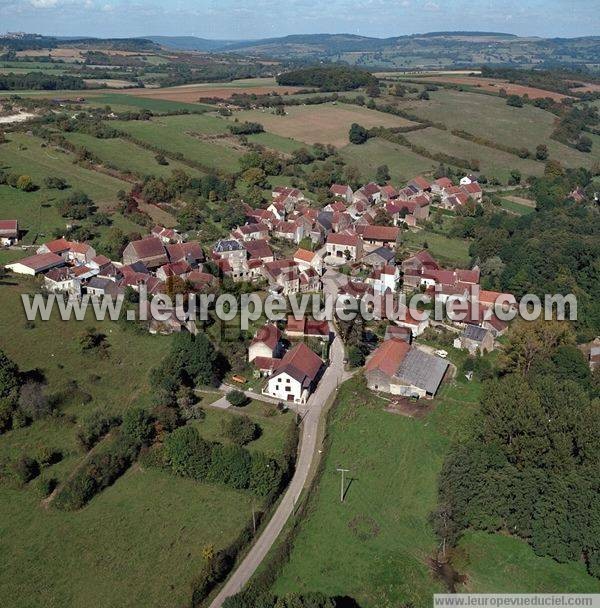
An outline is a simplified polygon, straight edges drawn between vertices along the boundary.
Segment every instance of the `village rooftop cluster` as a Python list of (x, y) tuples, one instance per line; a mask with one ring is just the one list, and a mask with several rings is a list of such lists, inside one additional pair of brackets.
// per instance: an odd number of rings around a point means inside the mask
[[(90, 244), (59, 238), (37, 247), (36, 254), (6, 265), (13, 273), (43, 277), (43, 291), (74, 301), (91, 298), (123, 296), (127, 289), (153, 296), (177, 293), (218, 294), (223, 278), (255, 285), (256, 291), (271, 297), (315, 294), (345, 296), (359, 302), (368, 299), (374, 320), (389, 323), (383, 343), (370, 354), (365, 369), (369, 386), (375, 390), (413, 397), (434, 397), (449, 367), (445, 354), (413, 343), (430, 325), (440, 325), (456, 333), (455, 346), (473, 353), (493, 351), (496, 339), (506, 331), (508, 325), (494, 310), (499, 299), (506, 310), (517, 305), (513, 296), (479, 289), (480, 268), (445, 268), (425, 249), (398, 261), (396, 249), (402, 229), (419, 230), (419, 222), (427, 219), (433, 206), (454, 210), (470, 201), (481, 201), (482, 190), (475, 176), (465, 176), (456, 187), (445, 177), (432, 182), (417, 176), (402, 189), (369, 183), (354, 191), (347, 184), (334, 184), (329, 188), (333, 200), (322, 209), (315, 208), (301, 190), (291, 187), (275, 187), (269, 205), (259, 210), (246, 205), (246, 223), (232, 230), (230, 235), (206, 250), (201, 243), (173, 229), (155, 226), (147, 236), (127, 244), (119, 262), (98, 254)], [(247, 353), (256, 376), (266, 378), (265, 394), (298, 404), (305, 403), (316, 386), (324, 368), (330, 342), (335, 334), (335, 327), (328, 319), (291, 315), (282, 321), (268, 322), (256, 331)], [(158, 319), (149, 317), (148, 326), (151, 333), (198, 332), (194, 319), (174, 306)], [(447, 303), (464, 314), (435, 321), (420, 309), (402, 304), (407, 294), (417, 295), (422, 303)], [(0, 236), (4, 245), (14, 245), (20, 236), (17, 221), (0, 221)], [(286, 241), (297, 250), (287, 258), (276, 257), (271, 240)], [(403, 313), (399, 318), (387, 315), (384, 300)], [(376, 222), (382, 209), (388, 219), (385, 226)]]

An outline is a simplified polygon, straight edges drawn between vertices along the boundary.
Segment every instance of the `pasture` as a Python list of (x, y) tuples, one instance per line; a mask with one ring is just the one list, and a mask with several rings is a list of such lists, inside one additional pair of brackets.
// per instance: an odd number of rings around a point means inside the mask
[[(341, 385), (328, 426), (329, 445), (325, 455), (322, 475), (311, 495), (310, 502), (293, 543), (289, 561), (285, 563), (273, 589), (273, 593), (320, 591), (328, 595), (350, 596), (363, 608), (408, 605), (423, 608), (431, 606), (431, 594), (447, 592), (445, 586), (432, 572), (429, 563), (439, 546), (428, 518), (436, 506), (438, 474), (450, 444), (470, 434), (482, 385), (458, 380), (443, 386), (433, 411), (417, 419), (385, 412), (386, 402), (367, 389), (359, 376)], [(600, 583), (586, 573), (583, 564), (559, 564), (548, 558), (538, 558), (524, 541), (503, 536), (468, 532), (460, 543), (453, 563), (459, 574), (467, 574), (467, 582), (456, 591), (482, 593), (514, 591), (516, 581), (521, 592), (585, 592), (599, 591)], [(340, 502), (340, 474), (335, 470), (339, 467), (347, 468), (344, 503)]]
[(409, 148), (378, 138), (373, 138), (361, 145), (349, 144), (340, 150), (340, 154), (347, 164), (357, 167), (360, 171), (361, 175), (365, 182), (374, 179), (377, 167), (386, 164), (389, 169), (393, 184), (404, 183), (418, 174), (431, 172), (439, 163), (414, 153)]
[(65, 133), (65, 137), (73, 144), (84, 147), (95, 155), (104, 163), (119, 170), (132, 173), (143, 177), (149, 175), (164, 177), (170, 176), (173, 170), (182, 170), (191, 175), (198, 175), (199, 172), (175, 160), (170, 160), (168, 165), (159, 165), (155, 158), (156, 154), (129, 141), (120, 138), (104, 139), (81, 133), (75, 132), (71, 133)]
[(406, 107), (410, 111), (422, 118), (444, 123), (450, 130), (458, 129), (501, 144), (517, 148), (524, 147), (533, 152), (538, 144), (547, 144), (551, 158), (559, 160), (565, 165), (570, 167), (589, 166), (600, 157), (600, 136), (589, 135), (594, 142), (593, 151), (589, 154), (582, 153), (550, 138), (556, 117), (550, 113), (529, 105), (519, 108), (509, 107), (505, 100), (494, 96), (445, 89), (430, 93), (430, 101), (409, 102)]
[(519, 169), (524, 176), (533, 175), (541, 175), (544, 170), (544, 164), (530, 159), (522, 159), (515, 155), (475, 143), (456, 136), (450, 132), (431, 127), (426, 129), (408, 133), (404, 135), (411, 143), (421, 146), (434, 153), (442, 153), (462, 158), (468, 161), (479, 160), (481, 173), (485, 174), (488, 178), (493, 177), (499, 179), (502, 183), (506, 183), (512, 169)]
[(430, 75), (423, 77), (419, 77), (416, 81), (426, 83), (433, 83), (450, 84), (458, 86), (467, 86), (484, 91), (498, 94), (500, 89), (504, 89), (508, 95), (528, 95), (530, 99), (549, 98), (558, 101), (569, 98), (569, 96), (555, 92), (533, 87), (516, 84), (503, 79), (488, 78), (477, 76), (446, 74), (439, 75)]
[[(226, 144), (233, 138), (228, 138), (227, 122), (217, 117), (201, 115), (181, 115), (179, 116), (158, 117), (148, 121), (115, 121), (110, 124), (134, 137), (160, 149), (168, 156), (175, 156), (181, 154), (185, 158), (218, 169), (231, 172), (239, 169), (238, 160), (242, 152), (234, 147)], [(225, 138), (223, 144), (218, 143), (217, 135)]]
[(338, 103), (329, 103), (309, 106), (286, 106), (286, 115), (280, 116), (269, 110), (252, 110), (237, 112), (233, 116), (241, 121), (257, 122), (263, 125), (266, 131), (311, 144), (317, 143), (330, 144), (340, 147), (349, 144), (348, 133), (351, 123), (358, 123), (367, 128), (378, 126), (389, 127), (400, 127), (415, 124), (405, 119), (362, 107)]
[[(183, 605), (189, 600), (190, 582), (203, 565), (202, 549), (212, 543), (216, 551), (230, 543), (251, 519), (253, 505), (260, 509), (260, 501), (249, 494), (224, 487), (199, 483), (135, 464), (126, 474), (92, 500), (83, 510), (71, 513), (41, 508), (35, 480), (20, 490), (0, 484), (0, 552), (11, 559), (4, 562), (0, 577), (0, 587), (16, 608), (42, 604), (59, 608), (94, 606), (148, 606)], [(78, 420), (87, 412), (100, 406), (117, 415), (133, 405), (150, 406), (149, 373), (167, 353), (172, 339), (139, 332), (108, 321), (62, 322), (55, 314), (48, 322), (36, 321), (34, 327), (26, 327), (19, 295), (32, 289), (35, 281), (8, 278), (0, 290), (0, 347), (26, 372), (36, 369), (46, 378), (48, 394), (60, 395), (59, 410), (63, 415), (44, 419), (4, 434), (0, 443), (0, 461), (27, 455), (36, 456), (44, 447), (62, 451), (63, 461), (46, 469), (45, 474), (63, 480), (84, 457), (75, 440)], [(291, 414), (269, 415), (263, 404), (253, 403), (241, 410), (260, 424), (263, 434), (248, 448), (279, 456)], [(78, 341), (80, 333), (91, 324), (107, 336), (108, 357), (82, 354)], [(218, 410), (208, 410), (206, 422), (196, 422), (200, 433), (209, 439), (222, 439), (221, 420), (235, 414)], [(203, 402), (206, 408), (214, 398), (213, 392)]]

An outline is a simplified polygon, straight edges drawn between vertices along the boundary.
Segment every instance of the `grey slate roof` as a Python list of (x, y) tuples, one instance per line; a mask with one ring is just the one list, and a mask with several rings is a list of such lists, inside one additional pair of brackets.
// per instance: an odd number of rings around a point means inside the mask
[(464, 337), (473, 341), (482, 342), (486, 335), (487, 330), (481, 327), (473, 325), (467, 325), (464, 331)]
[(395, 259), (395, 252), (392, 248), (382, 246), (372, 251), (369, 255), (376, 254), (383, 259), (389, 262)]
[(416, 348), (411, 348), (404, 359), (395, 375), (404, 383), (415, 386), (431, 394), (435, 394), (443, 378), (449, 363), (441, 358), (427, 353)]
[(243, 246), (237, 241), (233, 240), (219, 240), (214, 247), (214, 251), (219, 253), (223, 252), (236, 251), (242, 250)]

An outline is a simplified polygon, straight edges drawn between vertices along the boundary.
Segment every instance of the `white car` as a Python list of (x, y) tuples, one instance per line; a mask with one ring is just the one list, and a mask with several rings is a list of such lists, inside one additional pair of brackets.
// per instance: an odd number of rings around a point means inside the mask
[(435, 355), (439, 356), (441, 358), (447, 358), (448, 354), (448, 352), (444, 350), (436, 350), (435, 353)]

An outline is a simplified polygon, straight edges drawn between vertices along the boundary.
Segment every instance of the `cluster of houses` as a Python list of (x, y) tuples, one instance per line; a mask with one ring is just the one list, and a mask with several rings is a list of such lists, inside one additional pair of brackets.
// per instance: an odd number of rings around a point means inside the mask
[[(64, 293), (71, 297), (117, 295), (129, 288), (138, 291), (143, 285), (150, 295), (168, 293), (176, 280), (183, 281), (188, 290), (201, 291), (218, 287), (220, 277), (228, 277), (237, 282), (261, 282), (271, 293), (288, 294), (321, 291), (323, 274), (327, 268), (348, 264), (361, 278), (351, 277), (341, 292), (358, 297), (398, 297), (402, 280), (405, 291), (422, 291), (425, 296), (446, 301), (450, 296), (478, 311), (475, 320), (455, 324), (456, 346), (473, 353), (493, 350), (495, 338), (507, 328), (491, 310), (496, 294), (482, 290), (476, 303), (472, 298), (469, 288), (479, 283), (479, 269), (443, 269), (426, 249), (397, 264), (395, 248), (402, 226), (411, 227), (428, 218), (432, 204), (452, 209), (472, 199), (480, 200), (482, 192), (474, 176), (466, 176), (457, 187), (444, 177), (433, 182), (417, 176), (401, 189), (369, 183), (354, 191), (348, 185), (335, 184), (330, 187), (331, 203), (317, 210), (298, 188), (275, 187), (268, 207), (260, 209), (245, 206), (246, 222), (205, 252), (201, 244), (170, 228), (155, 226), (147, 236), (128, 243), (119, 262), (98, 254), (90, 244), (59, 238), (39, 246), (34, 254), (7, 265), (13, 272), (32, 276), (43, 275), (44, 286), (49, 292)], [(269, 322), (257, 332), (249, 347), (248, 358), (257, 374), (267, 378), (264, 392), (277, 399), (303, 404), (315, 388), (324, 367), (323, 360), (302, 340), (330, 341), (330, 323), (289, 317), (283, 329)], [(448, 366), (447, 362), (413, 344), (413, 338), (421, 335), (431, 322), (418, 311), (406, 309), (403, 319), (390, 320), (385, 340), (366, 362), (366, 373), (370, 388), (400, 395), (428, 397), (434, 396)], [(17, 221), (0, 221), (0, 243), (13, 246), (18, 240)], [(171, 332), (190, 327), (173, 315), (172, 321), (150, 327), (151, 331)], [(294, 253), (282, 260), (273, 253), (282, 240), (291, 242)], [(386, 225), (377, 220), (381, 211), (387, 212)], [(297, 344), (285, 350), (290, 341)]]

